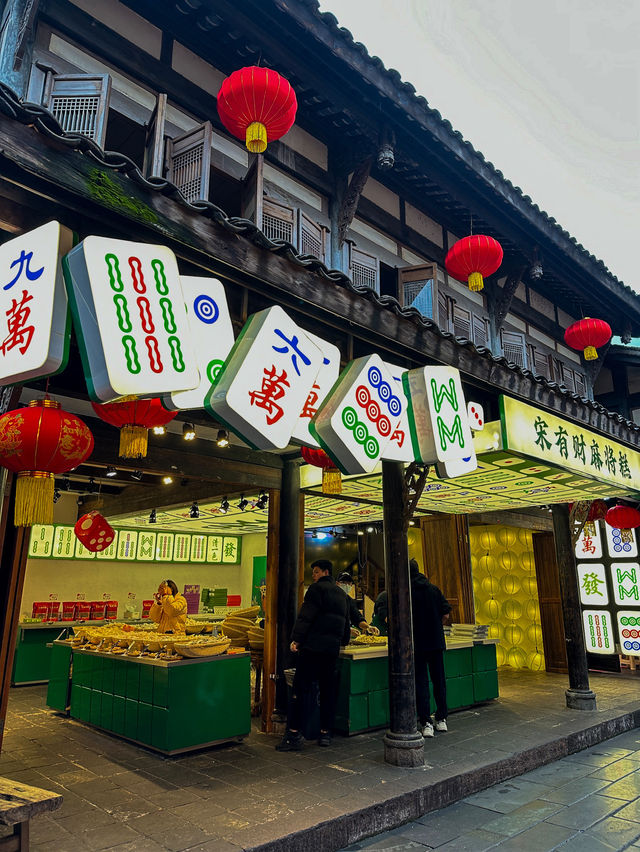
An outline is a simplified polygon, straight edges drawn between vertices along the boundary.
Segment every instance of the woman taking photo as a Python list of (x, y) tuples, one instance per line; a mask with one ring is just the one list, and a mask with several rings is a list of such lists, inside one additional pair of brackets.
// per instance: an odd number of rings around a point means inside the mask
[(149, 617), (158, 624), (158, 633), (184, 633), (187, 613), (187, 603), (185, 597), (178, 592), (177, 586), (173, 580), (162, 580), (154, 596), (154, 603), (149, 612)]

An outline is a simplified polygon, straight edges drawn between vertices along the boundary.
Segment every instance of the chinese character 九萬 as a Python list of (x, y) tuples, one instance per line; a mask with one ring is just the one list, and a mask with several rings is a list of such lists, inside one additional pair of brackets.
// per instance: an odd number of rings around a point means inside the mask
[(21, 300), (13, 299), (11, 307), (6, 311), (8, 334), (0, 345), (0, 350), (4, 356), (12, 349), (17, 346), (23, 356), (30, 345), (35, 329), (34, 325), (27, 325), (32, 309), (26, 304), (34, 298), (24, 289)]
[(276, 402), (284, 397), (286, 390), (290, 385), (287, 379), (287, 374), (284, 370), (278, 376), (276, 368), (273, 364), (270, 369), (264, 368), (261, 390), (249, 391), (250, 404), (267, 411), (266, 421), (268, 425), (272, 425), (282, 418), (285, 410)]
[(10, 264), (10, 270), (18, 264), (18, 270), (13, 279), (8, 283), (4, 285), (3, 289), (8, 290), (17, 282), (23, 273), (23, 271), (28, 281), (35, 281), (41, 276), (44, 271), (44, 267), (41, 267), (39, 270), (31, 271), (30, 264), (33, 257), (33, 252), (25, 252), (24, 248), (17, 259)]

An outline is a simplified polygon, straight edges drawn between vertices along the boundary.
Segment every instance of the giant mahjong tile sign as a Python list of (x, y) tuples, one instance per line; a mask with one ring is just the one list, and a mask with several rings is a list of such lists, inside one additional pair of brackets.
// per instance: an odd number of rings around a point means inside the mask
[(199, 384), (200, 379), (191, 338), (176, 258), (172, 251), (163, 246), (90, 236), (73, 249), (62, 261), (90, 397), (97, 401), (111, 401), (119, 397), (130, 395), (151, 397), (193, 389)]

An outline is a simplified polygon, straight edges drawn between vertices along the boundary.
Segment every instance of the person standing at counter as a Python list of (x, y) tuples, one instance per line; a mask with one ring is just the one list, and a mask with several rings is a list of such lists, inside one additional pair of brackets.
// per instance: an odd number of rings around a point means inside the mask
[(410, 572), (416, 694), (417, 711), (423, 737), (428, 738), (434, 737), (434, 723), (431, 719), (429, 689), (429, 675), (432, 679), (434, 698), (436, 703), (435, 722), (435, 731), (447, 732), (446, 681), (444, 667), (444, 651), (446, 647), (443, 626), (451, 610), (451, 606), (439, 588), (429, 582), (426, 576), (421, 573), (416, 559), (411, 559), (409, 564)]
[(171, 580), (162, 580), (154, 597), (154, 602), (149, 612), (149, 617), (158, 624), (158, 633), (184, 633), (187, 613), (187, 600), (179, 593), (177, 585)]
[(347, 572), (343, 572), (337, 577), (336, 584), (344, 591), (348, 598), (350, 623), (352, 627), (357, 627), (360, 631), (374, 635), (379, 635), (380, 632), (376, 626), (370, 626), (364, 618), (357, 605), (355, 600), (351, 597), (350, 593), (353, 586), (353, 577)]
[(349, 607), (346, 595), (337, 585), (332, 576), (333, 566), (329, 560), (318, 560), (311, 565), (313, 582), (306, 592), (303, 603), (293, 628), (290, 650), (298, 656), (288, 714), (287, 730), (282, 740), (275, 748), (280, 751), (301, 751), (305, 739), (300, 731), (305, 700), (314, 682), (318, 682), (320, 702), (320, 731), (318, 742), (319, 746), (330, 746), (335, 711), (336, 686), (335, 681), (336, 664), (341, 645), (348, 644), (350, 637)]

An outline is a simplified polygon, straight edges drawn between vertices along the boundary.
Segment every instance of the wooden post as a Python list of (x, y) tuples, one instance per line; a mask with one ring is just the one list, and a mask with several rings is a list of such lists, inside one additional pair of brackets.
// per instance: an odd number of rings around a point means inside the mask
[(262, 730), (267, 733), (273, 732), (273, 715), (275, 704), (275, 686), (278, 610), (277, 606), (278, 578), (279, 540), (280, 490), (271, 489), (269, 493), (267, 543), (266, 590), (264, 607), (265, 611), (265, 636), (263, 668), (262, 717)]
[(569, 688), (566, 692), (566, 703), (568, 708), (586, 710), (596, 710), (596, 695), (590, 688), (582, 621), (574, 551), (572, 540), (568, 504), (553, 504), (552, 511), (554, 536), (559, 575), (567, 656), (569, 680)]
[(399, 462), (382, 461), (383, 508), (386, 585), (388, 596), (388, 642), (390, 727), (384, 738), (385, 761), (394, 765), (410, 767), (424, 765), (424, 741), (417, 727), (411, 604), (407, 531), (407, 519), (405, 515), (406, 494), (403, 463)]

